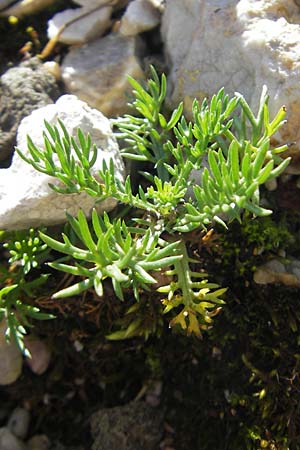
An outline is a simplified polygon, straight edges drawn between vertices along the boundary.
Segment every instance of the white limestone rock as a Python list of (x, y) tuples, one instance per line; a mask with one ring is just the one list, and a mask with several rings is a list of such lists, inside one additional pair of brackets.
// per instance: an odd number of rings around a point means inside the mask
[[(116, 205), (116, 201), (110, 198), (100, 203), (95, 204), (96, 199), (84, 193), (63, 195), (55, 192), (49, 187), (49, 183), (58, 184), (57, 179), (36, 171), (33, 167), (22, 160), (19, 155), (15, 152), (11, 167), (0, 171), (0, 229), (21, 229), (43, 225), (51, 225), (66, 222), (66, 212), (75, 216), (81, 208), (87, 216), (95, 205), (100, 213), (110, 210)], [(96, 162), (92, 170), (95, 175), (101, 167), (104, 160), (108, 163), (112, 158), (115, 168), (115, 174), (118, 179), (124, 179), (124, 165), (120, 155), (117, 142), (112, 132), (109, 120), (98, 111), (92, 108), (74, 96), (66, 95), (59, 98), (56, 103), (36, 110), (29, 116), (22, 120), (18, 130), (17, 141), (17, 146), (24, 154), (28, 156), (27, 143), (27, 135), (30, 135), (36, 146), (41, 148), (45, 145), (42, 134), (44, 130), (44, 119), (53, 125), (57, 125), (58, 119), (62, 120), (70, 134), (77, 137), (77, 128), (81, 128), (85, 135), (89, 133), (92, 141), (98, 149), (98, 154)]]
[[(48, 23), (48, 29), (47, 31), (49, 39), (56, 37), (58, 34), (58, 41), (69, 45), (82, 44), (101, 36), (107, 31), (111, 24), (110, 18), (112, 13), (112, 6), (93, 6), (95, 7), (87, 6), (86, 7), (75, 9), (67, 9), (54, 15), (54, 16)], [(65, 29), (60, 33), (60, 29), (65, 25), (66, 25)]]
[[(5, 16), (11, 16), (22, 17), (26, 15), (34, 14), (50, 6), (56, 2), (56, 0), (21, 0), (17, 2), (10, 1), (4, 1), (3, 3), (7, 8), (3, 10), (1, 8), (2, 4), (0, 2), (0, 15)], [(12, 5), (9, 8), (9, 2)]]
[(300, 7), (292, 0), (167, 0), (165, 12), (162, 21), (162, 37), (166, 54), (170, 67), (169, 79), (172, 85), (171, 100), (173, 104), (184, 99), (187, 115), (191, 110), (191, 103), (194, 97), (202, 100), (205, 96), (210, 97), (224, 85), (227, 94), (232, 94), (237, 91), (244, 95), (252, 108), (256, 110), (263, 85), (267, 84), (270, 97), (270, 117), (274, 115), (282, 105), (286, 105), (288, 122), (280, 131), (277, 137), (278, 143), (295, 142), (290, 151), (294, 158), (294, 164), (300, 157), (299, 147), (300, 143)]
[(134, 36), (138, 34), (149, 30), (159, 25), (161, 17), (159, 10), (148, 0), (133, 0), (128, 6), (121, 20), (119, 32), (124, 36)]
[(126, 38), (113, 33), (103, 38), (98, 39), (90, 43), (79, 48), (73, 48), (65, 58), (62, 65), (62, 77), (67, 91), (77, 96), (99, 110), (108, 117), (114, 117), (128, 111), (127, 101), (128, 102), (127, 94), (131, 93), (132, 89), (128, 80), (128, 74), (136, 79), (141, 79), (144, 75), (136, 55), (137, 49), (137, 40), (134, 38)]

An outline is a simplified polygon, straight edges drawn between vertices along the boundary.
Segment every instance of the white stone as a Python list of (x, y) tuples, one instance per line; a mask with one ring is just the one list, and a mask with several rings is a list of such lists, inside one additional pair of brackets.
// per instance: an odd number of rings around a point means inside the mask
[[(58, 35), (58, 41), (68, 45), (83, 44), (91, 40), (101, 36), (107, 31), (111, 24), (111, 20), (110, 19), (112, 11), (111, 5), (106, 7), (97, 7), (97, 9), (89, 7), (74, 9), (68, 9), (58, 13), (48, 22), (48, 35), (49, 39), (56, 37)], [(60, 30), (64, 26), (66, 27), (61, 33)]]
[(47, 71), (49, 73), (55, 77), (56, 81), (60, 81), (61, 79), (61, 72), (60, 65), (55, 61), (46, 61), (43, 65), (43, 69), (44, 67)]
[[(0, 171), (0, 229), (17, 229), (62, 223), (66, 221), (66, 212), (75, 216), (81, 208), (87, 216), (95, 205), (96, 199), (84, 193), (72, 194), (58, 194), (49, 187), (48, 183), (59, 184), (57, 179), (36, 171), (32, 166), (23, 161), (19, 155), (15, 152), (11, 167)], [(52, 125), (57, 125), (58, 119), (62, 120), (70, 134), (76, 137), (79, 126), (85, 135), (89, 133), (92, 141), (98, 149), (98, 156), (92, 171), (95, 175), (102, 166), (104, 159), (107, 165), (112, 158), (115, 168), (116, 179), (124, 179), (124, 165), (120, 155), (117, 142), (112, 132), (109, 120), (98, 111), (92, 108), (74, 96), (65, 95), (59, 98), (56, 103), (36, 110), (29, 116), (22, 120), (18, 130), (17, 141), (17, 147), (28, 157), (27, 140), (27, 135), (30, 135), (37, 148), (42, 148), (44, 144), (43, 133), (45, 119)], [(96, 205), (99, 212), (111, 210), (117, 203), (114, 199), (110, 198)]]
[(149, 30), (156, 27), (160, 22), (161, 16), (157, 8), (156, 8), (147, 0), (133, 0), (128, 6), (122, 18), (119, 31), (121, 35), (128, 36), (133, 36), (138, 34)]
[(270, 112), (271, 119), (282, 105), (286, 105), (288, 124), (279, 131), (277, 143), (296, 142), (289, 152), (299, 158), (300, 130), (300, 10), (293, 0), (167, 0), (166, 7), (162, 22), (162, 37), (166, 54), (170, 67), (171, 99), (174, 104), (183, 99), (185, 100), (186, 114), (190, 112), (192, 99), (196, 97), (201, 100), (205, 97), (210, 97), (224, 85), (227, 94), (232, 94), (237, 91), (244, 95), (252, 108), (256, 111), (263, 84), (268, 85)]
[(28, 430), (30, 421), (30, 415), (29, 411), (24, 408), (18, 407), (16, 408), (15, 408), (11, 414), (7, 424), (7, 428), (13, 433), (13, 435), (21, 439), (25, 439), (27, 435)]
[[(56, 2), (56, 0), (21, 0), (10, 7), (2, 11), (0, 11), (0, 15), (7, 16), (12, 16), (21, 17), (27, 15), (34, 14), (50, 6)], [(3, 3), (8, 3), (7, 1)]]
[(113, 33), (105, 37), (98, 39), (90, 43), (79, 48), (73, 48), (65, 58), (62, 64), (62, 77), (67, 91), (72, 94), (76, 95), (82, 100), (87, 102), (93, 107), (98, 109), (104, 114), (109, 117), (114, 117), (128, 111), (128, 95), (132, 90), (130, 83), (128, 81), (128, 74), (136, 79), (140, 79), (144, 77), (143, 72), (139, 63), (136, 53), (137, 42), (135, 38), (126, 38)]
[(151, 4), (161, 12), (163, 12), (165, 8), (165, 0), (148, 0)]
[[(8, 385), (15, 382), (19, 377), (21, 375), (23, 362), (21, 352), (14, 342), (7, 343), (5, 335), (7, 328), (7, 324), (5, 320), (0, 321), (0, 385)], [(0, 444), (1, 442), (1, 436), (0, 438)], [(2, 450), (1, 444), (0, 449)]]

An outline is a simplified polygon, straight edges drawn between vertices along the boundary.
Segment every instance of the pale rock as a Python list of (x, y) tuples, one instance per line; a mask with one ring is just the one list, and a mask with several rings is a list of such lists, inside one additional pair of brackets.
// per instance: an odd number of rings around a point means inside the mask
[(186, 115), (190, 115), (192, 101), (196, 96), (200, 101), (205, 97), (210, 97), (224, 85), (226, 93), (231, 95), (237, 91), (244, 95), (252, 108), (256, 111), (263, 84), (267, 84), (269, 96), (270, 115), (271, 119), (282, 105), (287, 106), (287, 125), (281, 128), (276, 137), (277, 143), (296, 142), (288, 152), (294, 156), (294, 164), (300, 156), (300, 9), (293, 0), (167, 0), (161, 29), (165, 52), (170, 66), (169, 80), (171, 84), (170, 100), (173, 105), (184, 99)]
[[(8, 385), (15, 382), (19, 377), (21, 375), (22, 371), (23, 360), (21, 352), (16, 345), (14, 341), (7, 343), (5, 335), (7, 328), (7, 324), (5, 320), (0, 321), (0, 385)], [(2, 450), (1, 444), (0, 449)], [(0, 440), (1, 443), (1, 437)]]
[(128, 74), (137, 80), (143, 78), (143, 73), (136, 55), (138, 45), (135, 38), (126, 38), (113, 33), (103, 38), (98, 39), (90, 43), (79, 48), (73, 48), (65, 58), (62, 65), (62, 77), (67, 91), (78, 96), (82, 100), (87, 102), (93, 107), (98, 109), (107, 116), (112, 117), (128, 112), (127, 97), (132, 91), (131, 85), (128, 81)]
[(149, 30), (156, 27), (160, 22), (161, 16), (157, 8), (156, 8), (147, 0), (133, 0), (128, 6), (121, 20), (119, 32), (124, 36), (133, 36), (138, 34)]
[(52, 75), (53, 75), (57, 82), (61, 80), (61, 72), (60, 65), (55, 61), (46, 61), (43, 65), (43, 67), (46, 71)]
[[(56, 37), (58, 41), (69, 45), (82, 44), (101, 36), (107, 31), (111, 24), (110, 18), (112, 13), (112, 6), (97, 6), (93, 7), (87, 6), (83, 8), (73, 9), (68, 9), (58, 13), (48, 22), (48, 35), (49, 39)], [(60, 31), (65, 25), (65, 29), (61, 32)]]
[(27, 15), (34, 14), (54, 4), (58, 0), (21, 0), (17, 2), (13, 1), (8, 2), (4, 0), (4, 4), (9, 3), (12, 5), (5, 10), (1, 10), (2, 5), (0, 2), (0, 15), (7, 16), (12, 16), (21, 17)]
[(274, 258), (256, 269), (253, 277), (254, 281), (258, 284), (283, 284), (287, 286), (294, 287), (300, 287), (300, 261), (296, 260), (287, 261), (284, 263)]
[(37, 375), (42, 375), (48, 368), (50, 363), (51, 357), (51, 353), (49, 348), (44, 341), (36, 337), (30, 336), (25, 336), (24, 343), (26, 348), (29, 352), (30, 356), (25, 359), (26, 364), (31, 370), (31, 371)]
[(25, 445), (22, 441), (12, 434), (10, 430), (6, 427), (2, 427), (1, 429), (0, 427), (0, 449), (3, 450), (27, 450), (26, 446)]
[(18, 407), (16, 408), (15, 408), (11, 414), (7, 424), (7, 428), (9, 429), (14, 436), (23, 440), (26, 438), (28, 431), (30, 420), (30, 415), (29, 411), (24, 408)]
[[(58, 184), (57, 179), (37, 171), (29, 164), (22, 160), (16, 152), (13, 157), (12, 165), (7, 169), (2, 169), (0, 175), (0, 229), (20, 229), (62, 223), (66, 221), (66, 212), (74, 216), (81, 208), (87, 216), (91, 213), (92, 208), (96, 207), (99, 213), (111, 210), (116, 204), (116, 200), (109, 198), (95, 205), (96, 199), (84, 193), (68, 194), (58, 194), (49, 187), (49, 183)], [(29, 155), (27, 147), (27, 135), (30, 135), (37, 148), (44, 148), (43, 130), (45, 130), (44, 121), (46, 120), (52, 125), (58, 125), (58, 119), (63, 121), (69, 133), (76, 138), (79, 127), (85, 135), (89, 132), (92, 142), (96, 145), (98, 152), (97, 160), (91, 171), (95, 176), (101, 168), (104, 160), (108, 165), (111, 158), (115, 168), (115, 175), (117, 179), (124, 179), (124, 166), (116, 140), (113, 134), (109, 120), (98, 111), (92, 108), (74, 96), (66, 95), (59, 98), (56, 103), (36, 110), (29, 116), (22, 120), (18, 130), (17, 141), (17, 146), (25, 155)]]
[(164, 12), (165, 8), (165, 0), (148, 0), (150, 3), (162, 13)]

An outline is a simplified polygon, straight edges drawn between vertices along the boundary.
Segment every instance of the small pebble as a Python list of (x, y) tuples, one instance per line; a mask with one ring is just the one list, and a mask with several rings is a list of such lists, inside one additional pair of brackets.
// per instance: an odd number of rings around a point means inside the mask
[(27, 441), (27, 446), (28, 450), (48, 450), (50, 447), (50, 442), (47, 436), (43, 434), (39, 435), (36, 435), (31, 438)]
[(4, 427), (0, 428), (0, 449), (3, 450), (27, 450), (25, 445), (22, 441), (12, 434), (12, 433), (7, 427)]
[(276, 179), (275, 178), (271, 180), (270, 180), (265, 183), (265, 185), (269, 192), (270, 191), (275, 191), (277, 188), (278, 184)]
[(7, 424), (7, 428), (17, 437), (23, 440), (26, 436), (28, 431), (30, 419), (30, 413), (26, 409), (19, 407), (18, 407), (13, 410), (12, 414), (11, 414)]
[(42, 375), (48, 368), (50, 363), (51, 358), (51, 354), (49, 349), (47, 345), (43, 341), (38, 338), (34, 337), (25, 337), (24, 341), (27, 349), (30, 351), (31, 357), (24, 360), (34, 374), (38, 375)]
[(53, 61), (48, 61), (44, 63), (43, 66), (50, 74), (54, 76), (57, 81), (60, 81), (61, 79), (61, 71), (60, 66), (57, 62)]
[(0, 324), (0, 385), (7, 385), (13, 383), (18, 379), (21, 374), (22, 370), (23, 360), (22, 355), (19, 349), (13, 341), (8, 344), (6, 341), (5, 334), (7, 327), (6, 321), (4, 319)]

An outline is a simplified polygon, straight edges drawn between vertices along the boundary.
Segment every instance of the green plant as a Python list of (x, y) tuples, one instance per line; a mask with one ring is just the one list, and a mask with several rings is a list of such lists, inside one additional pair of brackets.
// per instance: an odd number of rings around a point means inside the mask
[[(59, 193), (85, 192), (101, 201), (111, 196), (131, 209), (131, 215), (125, 220), (110, 217), (106, 214), (101, 219), (94, 210), (90, 224), (80, 210), (77, 218), (67, 216), (70, 226), (81, 242), (80, 246), (73, 245), (68, 236), (63, 233), (63, 243), (41, 232), (41, 237), (47, 245), (72, 259), (70, 264), (59, 262), (49, 264), (54, 268), (81, 278), (79, 282), (55, 294), (59, 298), (77, 294), (93, 286), (98, 295), (103, 296), (103, 281), (110, 279), (116, 295), (120, 300), (124, 299), (124, 291), (131, 289), (137, 302), (156, 283), (155, 272), (165, 272), (167, 283), (156, 290), (163, 295), (164, 313), (171, 313), (170, 326), (180, 328), (197, 336), (211, 327), (213, 317), (221, 310), (225, 289), (209, 282), (199, 266), (199, 262), (190, 251), (191, 231), (199, 229), (210, 229), (215, 222), (225, 227), (235, 219), (241, 221), (241, 214), (245, 210), (256, 216), (265, 216), (272, 213), (260, 205), (259, 186), (277, 176), (288, 166), (289, 158), (282, 159), (280, 155), (288, 146), (272, 147), (270, 139), (284, 123), (285, 109), (281, 109), (270, 123), (266, 87), (262, 92), (258, 113), (255, 117), (243, 95), (237, 94), (230, 100), (222, 88), (208, 103), (205, 99), (201, 105), (195, 100), (192, 107), (193, 120), (189, 121), (184, 117), (182, 102), (170, 115), (165, 110), (166, 78), (163, 74), (160, 78), (152, 67), (152, 77), (144, 87), (135, 80), (130, 78), (135, 98), (132, 103), (135, 115), (126, 115), (114, 121), (119, 137), (127, 143), (122, 152), (123, 156), (138, 161), (145, 182), (139, 185), (137, 191), (133, 190), (130, 176), (123, 182), (115, 178), (113, 164), (104, 165), (97, 178), (90, 171), (95, 161), (97, 150), (79, 129), (77, 138), (70, 136), (62, 122), (53, 127), (46, 123), (45, 149), (38, 149), (28, 137), (29, 157), (17, 150), (21, 157), (38, 170), (59, 179), (63, 186), (50, 186)], [(138, 327), (134, 320), (121, 336), (130, 338)]]
[(4, 240), (3, 247), (9, 251), (10, 257), (8, 260), (8, 265), (2, 264), (0, 268), (0, 321), (5, 320), (7, 324), (7, 328), (6, 337), (9, 342), (12, 338), (21, 351), (28, 356), (28, 351), (24, 344), (24, 338), (27, 328), (32, 326), (30, 322), (31, 319), (44, 320), (55, 317), (46, 313), (42, 313), (38, 307), (34, 305), (33, 299), (37, 290), (46, 282), (48, 275), (42, 274), (36, 277), (30, 278), (29, 273), (35, 268), (39, 268), (41, 263), (47, 256), (50, 250), (45, 243), (41, 241), (37, 230), (31, 229), (27, 231), (4, 232), (0, 240)]

